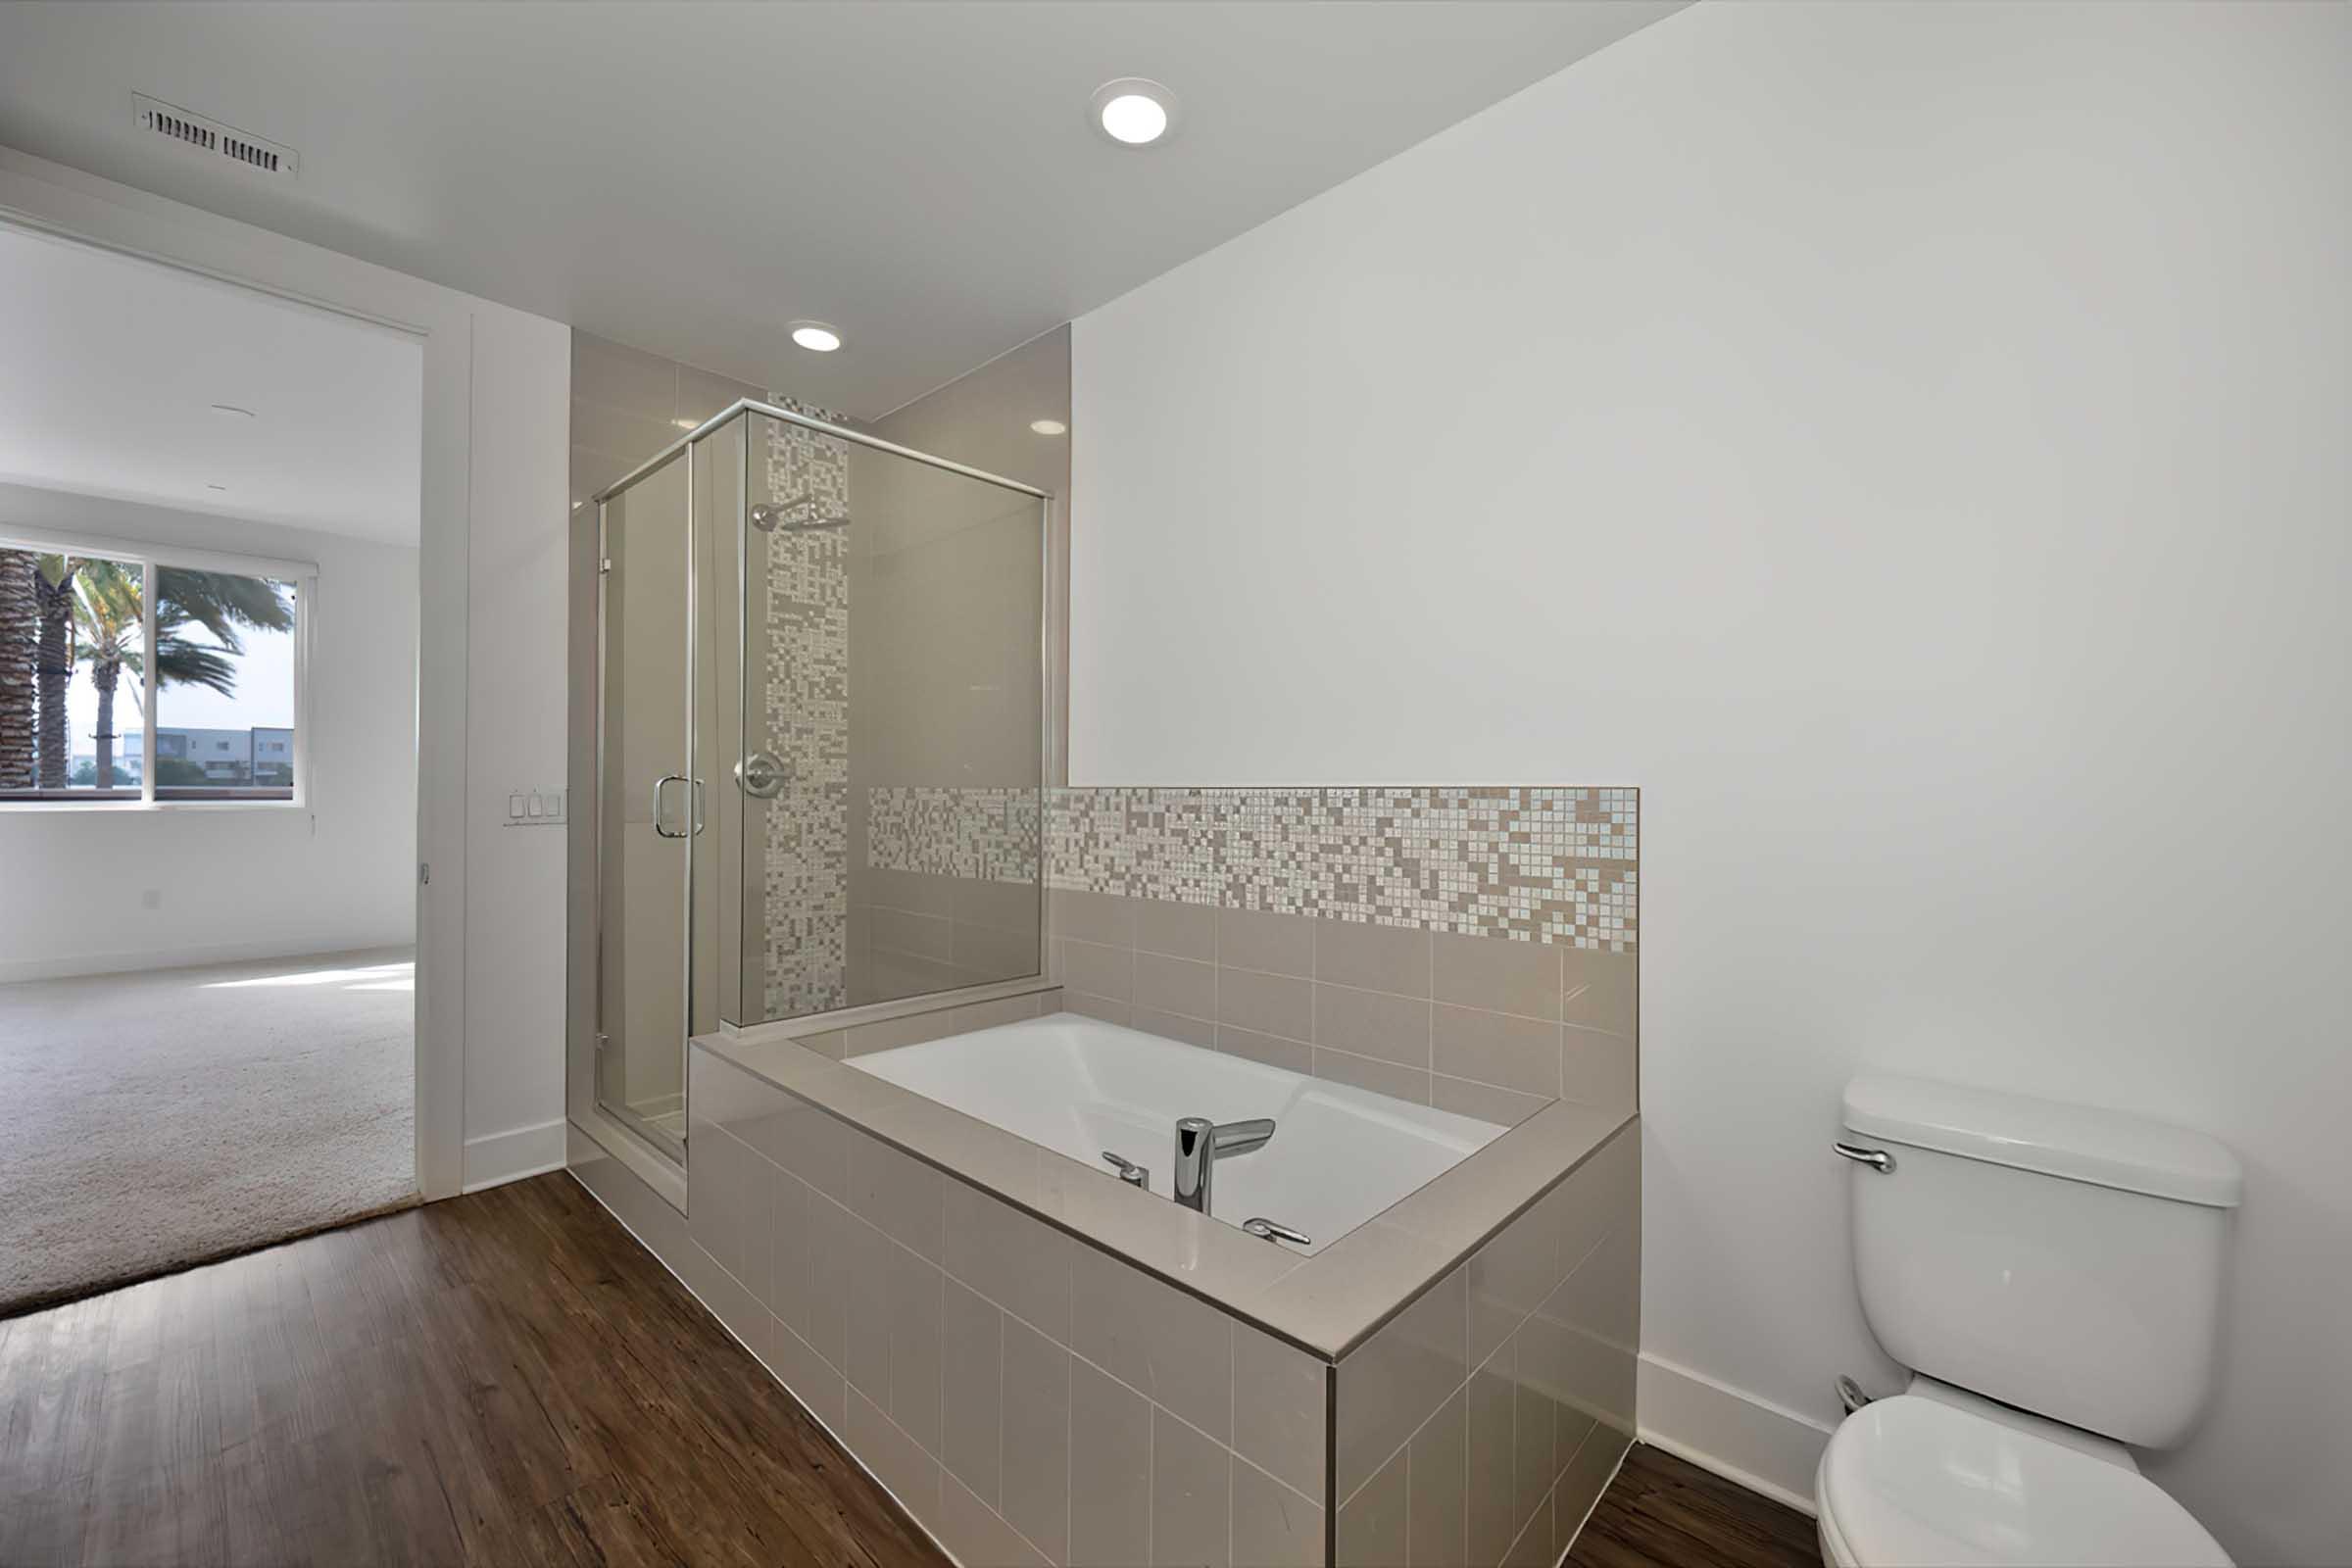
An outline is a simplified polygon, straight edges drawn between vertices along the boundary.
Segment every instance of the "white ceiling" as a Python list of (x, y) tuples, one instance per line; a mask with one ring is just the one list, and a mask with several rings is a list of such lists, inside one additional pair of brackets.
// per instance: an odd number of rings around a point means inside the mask
[[(533, 312), (726, 375), (872, 418), (1301, 201), (1680, 7), (1682, 0), (1443, 0), (895, 4), (0, 4), (0, 142)], [(300, 177), (276, 182), (137, 129), (132, 93), (142, 92), (296, 149)], [(1184, 106), (1177, 138), (1147, 153), (1112, 146), (1085, 121), (1093, 89), (1122, 74), (1164, 80)], [(828, 358), (790, 348), (784, 328), (796, 317), (835, 322), (848, 346)]]
[[(418, 538), (421, 374), (420, 346), (402, 334), (164, 267), (0, 226), (0, 480), (415, 545)], [(219, 414), (216, 402), (252, 410), (251, 419)]]

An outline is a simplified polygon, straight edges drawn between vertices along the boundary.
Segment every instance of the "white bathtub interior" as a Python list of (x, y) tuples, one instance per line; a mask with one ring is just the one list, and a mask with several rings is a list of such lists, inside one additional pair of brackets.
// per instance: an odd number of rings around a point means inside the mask
[(1203, 1116), (1221, 1122), (1271, 1116), (1277, 1132), (1262, 1150), (1218, 1160), (1211, 1188), (1213, 1217), (1236, 1226), (1259, 1216), (1306, 1234), (1305, 1253), (1320, 1250), (1452, 1167), (1507, 1129), (1488, 1122), (1065, 1012), (853, 1057), (849, 1064), (1069, 1157), (1115, 1181), (1104, 1151), (1147, 1168), (1152, 1195), (1165, 1199), (1172, 1191), (1174, 1124), (1182, 1116)]

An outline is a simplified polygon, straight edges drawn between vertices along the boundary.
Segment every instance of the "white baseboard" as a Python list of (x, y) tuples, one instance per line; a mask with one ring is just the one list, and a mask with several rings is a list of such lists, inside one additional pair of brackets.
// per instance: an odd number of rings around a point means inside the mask
[(331, 940), (281, 940), (196, 947), (164, 948), (0, 962), (0, 983), (69, 978), (266, 959), (302, 959), (328, 954), (413, 946), (413, 933), (386, 936), (380, 934), (337, 937)]
[(1637, 1401), (1641, 1440), (1807, 1514), (1815, 1515), (1815, 1473), (1831, 1430), (1804, 1416), (1644, 1352), (1639, 1363)]
[(566, 1159), (566, 1120), (559, 1118), (543, 1123), (519, 1127), (467, 1140), (465, 1145), (462, 1191), (469, 1193), (564, 1167)]

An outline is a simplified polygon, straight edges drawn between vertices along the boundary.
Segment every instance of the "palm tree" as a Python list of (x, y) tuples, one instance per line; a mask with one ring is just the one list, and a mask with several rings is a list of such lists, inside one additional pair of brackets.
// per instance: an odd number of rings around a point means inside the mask
[(38, 612), (34, 584), (36, 565), (33, 552), (0, 549), (0, 791), (31, 788), (35, 778), (34, 658)]
[(69, 783), (67, 695), (73, 662), (70, 642), (74, 578), (86, 563), (64, 555), (40, 556), (33, 576), (38, 618), (36, 688), (38, 696), (37, 745), (38, 784), (41, 789), (65, 789)]
[(125, 667), (139, 675), (143, 665), (143, 609), (138, 572), (115, 561), (100, 560), (83, 563), (73, 611), (75, 636), (74, 660), (89, 666), (97, 698), (95, 787), (101, 790), (113, 789), (114, 708), (119, 681)]
[(243, 654), (238, 628), (291, 632), (295, 623), (294, 608), (284, 587), (274, 580), (231, 573), (169, 567), (161, 569), (158, 602), (158, 655), (164, 663), (163, 684), (186, 681), (207, 685), (226, 696), (233, 692), (233, 668), (223, 660), (214, 661), (226, 677), (226, 685), (197, 672), (198, 662), (185, 664), (186, 673), (175, 673), (163, 646), (168, 638), (178, 641), (189, 656), (206, 651), (202, 644), (185, 642), (185, 632), (200, 626), (227, 656)]

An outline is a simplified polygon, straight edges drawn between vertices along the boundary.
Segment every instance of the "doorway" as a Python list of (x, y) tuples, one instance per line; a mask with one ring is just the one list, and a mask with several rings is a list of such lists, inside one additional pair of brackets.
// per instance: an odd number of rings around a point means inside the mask
[(0, 1311), (78, 1294), (413, 1201), (416, 1192), (415, 982), (422, 351), (414, 335), (32, 229), (0, 227)]

